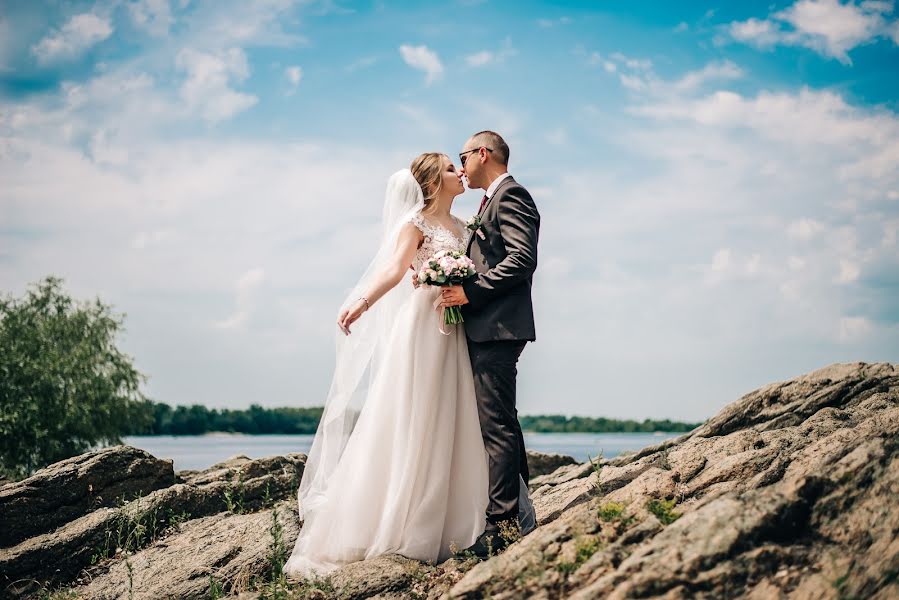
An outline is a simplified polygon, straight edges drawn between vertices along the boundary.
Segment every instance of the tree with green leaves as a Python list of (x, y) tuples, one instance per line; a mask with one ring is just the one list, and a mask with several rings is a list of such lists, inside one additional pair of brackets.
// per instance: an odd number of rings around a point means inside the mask
[(132, 359), (117, 348), (116, 337), (122, 328), (123, 318), (98, 299), (91, 302), (78, 302), (66, 295), (60, 278), (48, 277), (29, 288), (22, 298), (0, 297), (0, 470), (8, 476), (23, 477), (46, 465), (81, 453), (98, 444), (120, 443), (119, 436), (153, 418), (140, 387), (145, 378), (133, 365)]

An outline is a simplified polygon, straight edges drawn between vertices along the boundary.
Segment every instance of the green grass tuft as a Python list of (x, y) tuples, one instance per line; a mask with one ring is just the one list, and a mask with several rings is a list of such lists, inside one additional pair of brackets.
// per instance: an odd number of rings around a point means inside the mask
[(672, 510), (676, 504), (676, 499), (667, 500), (651, 499), (647, 502), (646, 507), (652, 514), (656, 516), (663, 525), (669, 525), (678, 519), (682, 515)]

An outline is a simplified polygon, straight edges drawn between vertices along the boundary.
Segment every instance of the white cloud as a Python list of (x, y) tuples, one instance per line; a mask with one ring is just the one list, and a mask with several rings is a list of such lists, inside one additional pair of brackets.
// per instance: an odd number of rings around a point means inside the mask
[(751, 43), (763, 47), (770, 46), (775, 44), (780, 40), (779, 31), (775, 24), (768, 20), (763, 20), (755, 18), (751, 18), (742, 22), (732, 22), (729, 26), (730, 33), (734, 39), (743, 42)]
[(871, 331), (872, 326), (869, 320), (863, 317), (843, 317), (839, 319), (838, 332), (838, 336), (841, 342), (854, 342), (867, 335)]
[(639, 71), (646, 71), (652, 69), (652, 61), (648, 59), (640, 59), (626, 56), (619, 52), (616, 52), (610, 55), (611, 59), (623, 65), (632, 70)]
[(404, 61), (410, 66), (415, 69), (426, 72), (426, 84), (430, 84), (442, 77), (444, 68), (437, 54), (424, 45), (418, 46), (402, 45), (400, 48), (400, 53)]
[(610, 56), (611, 60), (605, 60), (595, 52), (589, 61), (594, 64), (602, 63), (607, 73), (617, 73), (621, 85), (627, 89), (642, 94), (648, 94), (667, 97), (683, 95), (698, 90), (711, 82), (723, 81), (737, 79), (743, 77), (743, 71), (734, 62), (727, 60), (710, 62), (700, 69), (691, 71), (674, 80), (663, 80), (655, 73), (651, 61), (644, 59), (634, 59), (615, 53)]
[(842, 284), (852, 283), (858, 280), (860, 273), (860, 268), (855, 262), (844, 259), (839, 259), (839, 273), (835, 279), (835, 283)]
[(302, 78), (303, 73), (301, 67), (295, 65), (285, 68), (284, 74), (290, 86), (288, 91), (288, 95), (294, 94)]
[(254, 95), (242, 93), (231, 88), (232, 81), (241, 82), (249, 76), (249, 68), (245, 54), (241, 48), (231, 48), (216, 55), (187, 48), (179, 52), (176, 61), (178, 68), (186, 73), (186, 78), (180, 89), (181, 95), (189, 108), (197, 112), (205, 119), (211, 122), (227, 119), (253, 106), (258, 100)]
[[(0, 162), (0, 206), (12, 220), (5, 220), (0, 244), (7, 259), (0, 261), (0, 281), (19, 294), (26, 284), (51, 273), (64, 277), (68, 288), (77, 298), (100, 296), (128, 315), (124, 347), (135, 357), (139, 368), (152, 375), (147, 392), (165, 402), (243, 406), (253, 397), (271, 405), (320, 402), (326, 394), (333, 353), (334, 319), (344, 295), (370, 258), (360, 248), (373, 248), (377, 242), (385, 178), (413, 152), (400, 147), (385, 154), (382, 148), (252, 141), (133, 139), (125, 147), (131, 157), (124, 165), (99, 164), (68, 143), (36, 138), (32, 131), (3, 132), (0, 136), (5, 159)], [(299, 393), (295, 370), (299, 364), (322, 377), (312, 377)], [(40, 231), (40, 236), (19, 237), (9, 231)], [(335, 227), (335, 214), (354, 216)], [(216, 373), (198, 385), (196, 373)], [(355, 165), (347, 179), (347, 164)]]
[[(875, 264), (886, 274), (896, 247), (886, 245), (885, 216), (895, 218), (897, 207), (887, 196), (899, 183), (898, 160), (887, 169), (894, 141), (899, 135), (899, 116), (889, 110), (856, 106), (837, 92), (812, 90), (743, 92), (716, 90), (710, 86), (740, 75), (739, 66), (718, 64), (662, 81), (652, 69), (638, 70), (618, 61), (615, 66), (633, 81), (629, 112), (638, 122), (622, 123), (606, 109), (583, 114), (596, 123), (580, 132), (611, 143), (598, 159), (583, 158), (583, 171), (568, 172), (550, 196), (558, 229), (548, 222), (541, 236), (543, 255), (572, 257), (569, 276), (538, 283), (538, 306), (548, 303), (565, 314), (592, 314), (595, 325), (543, 333), (543, 343), (562, 345), (566, 336), (578, 335), (613, 340), (617, 356), (600, 351), (590, 359), (604, 363), (611, 373), (629, 369), (630, 358), (654, 346), (652, 359), (673, 366), (681, 359), (665, 348), (675, 348), (727, 371), (727, 364), (711, 351), (736, 344), (759, 356), (776, 340), (783, 349), (764, 359), (769, 368), (800, 361), (794, 350), (818, 339), (813, 362), (833, 360), (855, 324), (838, 325), (845, 314), (865, 319), (871, 328), (856, 340), (878, 356), (897, 339), (895, 295), (889, 285), (872, 285)], [(565, 358), (565, 364), (541, 354), (546, 370), (590, 368), (587, 360)], [(564, 304), (546, 286), (564, 286), (567, 294)], [(640, 164), (637, 179), (631, 173)]]
[(864, 2), (857, 4), (850, 0), (844, 3), (839, 0), (800, 0), (785, 9), (774, 13), (765, 19), (751, 18), (745, 21), (736, 21), (729, 24), (728, 31), (733, 39), (761, 47), (769, 47), (779, 44), (806, 47), (846, 64), (852, 64), (848, 54), (852, 49), (879, 37), (895, 37), (896, 22), (888, 22), (883, 15), (892, 11), (892, 2)]
[(725, 248), (717, 251), (714, 256), (711, 265), (711, 270), (719, 272), (727, 270), (729, 266), (731, 253), (730, 249)]
[(721, 91), (697, 98), (674, 99), (646, 103), (632, 108), (633, 112), (663, 120), (684, 119), (708, 126), (753, 130), (768, 139), (794, 146), (807, 148), (818, 145), (842, 146), (849, 160), (845, 163), (832, 166), (837, 174), (848, 179), (877, 175), (887, 178), (895, 175), (895, 169), (887, 168), (896, 149), (895, 139), (899, 133), (899, 122), (891, 113), (880, 111), (863, 111), (850, 105), (838, 94), (828, 91), (816, 91), (804, 88), (796, 94), (784, 92), (761, 92), (754, 97), (745, 97), (735, 92)]
[(476, 67), (486, 65), (493, 61), (494, 57), (493, 53), (489, 51), (482, 51), (466, 56), (466, 62), (469, 66)]
[(249, 2), (242, 0), (218, 0), (214, 2), (194, 3), (188, 16), (183, 17), (190, 32), (190, 42), (192, 46), (211, 50), (229, 48), (235, 46), (259, 45), (273, 47), (290, 47), (309, 43), (305, 36), (297, 32), (299, 18), (295, 13), (296, 6), (301, 3), (296, 0), (268, 0)]
[(688, 72), (680, 78), (672, 82), (671, 86), (674, 91), (681, 93), (698, 89), (706, 83), (710, 81), (715, 81), (737, 79), (743, 76), (742, 70), (729, 60), (711, 62), (701, 69)]
[(790, 224), (787, 230), (788, 235), (793, 238), (805, 241), (810, 240), (824, 230), (823, 224), (813, 219), (803, 218)]
[(676, 33), (680, 33), (685, 32), (689, 30), (689, 25), (685, 22), (682, 21), (672, 30)]
[(506, 39), (502, 47), (496, 51), (489, 51), (485, 50), (469, 55), (465, 57), (466, 63), (469, 67), (480, 67), (490, 65), (496, 65), (503, 64), (507, 58), (513, 56), (518, 52), (511, 46), (511, 40)]
[(53, 31), (32, 47), (32, 52), (41, 63), (60, 62), (76, 58), (87, 49), (108, 38), (112, 34), (113, 29), (108, 19), (89, 13), (73, 16), (61, 29)]
[(562, 26), (570, 24), (573, 20), (569, 17), (564, 16), (556, 19), (547, 19), (545, 18), (537, 20), (538, 26), (544, 28), (550, 28), (558, 26)]
[[(768, 381), (784, 379), (848, 354), (845, 339), (859, 344), (854, 357), (896, 355), (895, 300), (869, 280), (890, 275), (897, 234), (896, 113), (861, 107), (835, 91), (798, 90), (758, 91), (761, 72), (727, 92), (742, 69), (719, 61), (683, 73), (660, 52), (656, 69), (648, 58), (581, 53), (603, 78), (603, 68), (632, 77), (639, 88), (626, 95), (629, 112), (608, 101), (548, 118), (527, 103), (507, 105), (498, 92), (423, 100), (418, 94), (390, 99), (379, 118), (415, 144), (366, 147), (364, 133), (350, 143), (289, 142), (270, 132), (268, 115), (250, 114), (258, 128), (203, 127), (200, 117), (215, 113), (204, 99), (216, 92), (254, 94), (255, 77), (228, 55), (229, 49), (295, 42), (296, 16), (280, 2), (266, 2), (268, 17), (243, 30), (239, 17), (261, 5), (228, 2), (220, 15), (201, 2), (183, 13), (173, 5), (179, 23), (157, 55), (105, 70), (86, 81), (64, 84), (60, 92), (0, 103), (0, 213), (11, 216), (0, 232), (0, 278), (14, 293), (47, 272), (62, 275), (78, 297), (100, 296), (128, 314), (126, 347), (151, 378), (149, 393), (165, 402), (240, 406), (256, 398), (269, 404), (319, 403), (327, 391), (336, 309), (376, 239), (384, 177), (425, 147), (453, 147), (473, 124), (499, 129), (513, 146), (513, 171), (551, 216), (541, 228), (541, 266), (534, 284), (539, 343), (527, 347), (520, 370), (520, 411), (596, 412), (590, 377), (602, 377), (604, 399), (630, 398), (624, 405), (607, 402), (609, 416), (704, 418), (725, 402)], [(176, 71), (176, 86), (198, 75), (193, 103), (172, 83), (171, 67), (181, 47), (201, 53), (217, 68)], [(632, 384), (649, 363), (660, 376), (635, 395)], [(269, 76), (286, 88), (293, 59), (282, 60)], [(858, 270), (853, 282), (840, 284), (841, 259)], [(480, 200), (467, 192), (455, 209), (462, 216)], [(258, 269), (261, 277), (248, 277), (244, 301), (239, 279)], [(297, 387), (297, 364), (311, 375)], [(573, 151), (560, 153), (547, 144), (560, 143)], [(459, 113), (464, 122), (439, 117)], [(704, 385), (694, 385), (699, 368)], [(568, 374), (560, 389), (557, 374)]]
[(138, 27), (155, 36), (163, 36), (167, 34), (174, 23), (169, 0), (137, 0), (131, 2), (128, 6), (133, 23)]

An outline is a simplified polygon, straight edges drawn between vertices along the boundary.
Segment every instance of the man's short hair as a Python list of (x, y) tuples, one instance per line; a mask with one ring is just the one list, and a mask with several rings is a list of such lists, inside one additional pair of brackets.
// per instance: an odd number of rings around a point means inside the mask
[(479, 147), (483, 146), (491, 149), (493, 158), (502, 165), (507, 166), (509, 158), (509, 148), (506, 142), (497, 132), (486, 130), (474, 134), (471, 138), (474, 143)]

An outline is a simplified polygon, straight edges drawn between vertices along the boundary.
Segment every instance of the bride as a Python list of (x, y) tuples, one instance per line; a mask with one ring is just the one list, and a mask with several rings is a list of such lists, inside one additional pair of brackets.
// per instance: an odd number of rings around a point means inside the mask
[[(459, 548), (469, 547), (484, 529), (488, 495), (487, 457), (480, 429), (464, 325), (451, 326), (446, 336), (439, 329), (442, 319), (433, 306), (439, 303), (440, 287), (401, 285), (411, 266), (417, 271), (432, 255), (441, 250), (464, 251), (467, 241), (465, 224), (450, 212), (454, 198), (464, 191), (462, 178), (446, 154), (424, 153), (388, 180), (384, 209), (382, 241), (375, 258), (343, 306), (338, 320), (337, 359), (332, 384), (299, 488), (299, 515), (303, 523), (285, 571), (295, 576), (323, 575), (347, 563), (390, 553), (433, 563), (448, 559)], [(534, 517), (525, 482), (521, 481), (521, 519), (524, 532), (533, 526)]]

